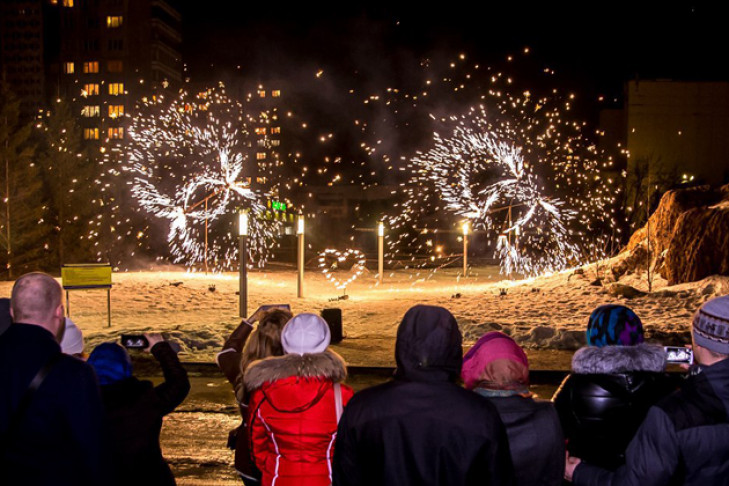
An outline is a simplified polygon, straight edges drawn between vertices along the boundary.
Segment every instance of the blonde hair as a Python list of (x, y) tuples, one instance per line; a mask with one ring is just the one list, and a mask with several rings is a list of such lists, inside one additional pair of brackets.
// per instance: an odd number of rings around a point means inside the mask
[(248, 399), (243, 381), (243, 377), (246, 370), (252, 362), (272, 356), (280, 356), (284, 354), (283, 348), (281, 342), (281, 332), (286, 323), (293, 317), (292, 313), (283, 309), (274, 309), (264, 313), (259, 322), (257, 328), (253, 331), (244, 348), (241, 355), (240, 372), (236, 386), (236, 396), (240, 403), (246, 403)]

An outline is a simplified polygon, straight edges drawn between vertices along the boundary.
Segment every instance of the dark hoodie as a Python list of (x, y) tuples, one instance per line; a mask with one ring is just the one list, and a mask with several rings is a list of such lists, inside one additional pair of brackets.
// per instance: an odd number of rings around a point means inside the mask
[(333, 485), (421, 485), (512, 485), (514, 481), (508, 444), (504, 427), (494, 407), (488, 400), (457, 385), (455, 381), (460, 374), (462, 357), (461, 335), (454, 317), (444, 308), (420, 305), (410, 309), (405, 315), (398, 330), (396, 346), (397, 370), (393, 381), (364, 390), (356, 394), (346, 407), (339, 425), (335, 452)]

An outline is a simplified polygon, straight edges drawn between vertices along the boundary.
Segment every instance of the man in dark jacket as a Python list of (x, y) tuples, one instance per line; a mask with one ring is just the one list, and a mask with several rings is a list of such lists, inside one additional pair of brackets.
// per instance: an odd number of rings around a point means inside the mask
[[(15, 321), (0, 338), (0, 485), (93, 485), (104, 484), (101, 461), (102, 421), (102, 403), (96, 378), (91, 367), (82, 361), (62, 353), (56, 338), (63, 332), (64, 314), (61, 287), (52, 277), (41, 273), (31, 273), (20, 277), (12, 288), (11, 311)], [(31, 381), (38, 382), (41, 369), (47, 373), (36, 391), (25, 400)]]
[(596, 485), (647, 486), (672, 484), (699, 485), (729, 485), (729, 358), (729, 295), (707, 301), (694, 316), (692, 333), (694, 354), (698, 365), (691, 370), (691, 374), (679, 391), (667, 397), (650, 409), (646, 418), (626, 450), (626, 464), (613, 472), (602, 469), (576, 458), (568, 458), (564, 477), (578, 485)]
[(461, 335), (454, 317), (445, 308), (417, 305), (406, 313), (398, 329), (396, 347), (397, 370), (393, 381), (364, 390), (355, 395), (344, 410), (338, 429), (333, 469), (333, 484), (339, 486), (370, 485), (391, 486), (468, 485), (514, 485), (513, 471), (505, 429), (493, 405), (486, 399), (455, 384), (460, 374), (462, 359)]

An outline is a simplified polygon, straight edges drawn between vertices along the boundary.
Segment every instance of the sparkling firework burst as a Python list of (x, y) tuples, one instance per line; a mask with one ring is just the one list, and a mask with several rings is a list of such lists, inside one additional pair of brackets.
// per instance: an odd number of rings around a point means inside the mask
[(447, 212), (469, 221), (469, 226), (486, 232), (494, 241), (503, 271), (507, 275), (515, 272), (525, 276), (562, 268), (579, 253), (570, 240), (567, 225), (576, 215), (575, 211), (563, 208), (563, 201), (546, 196), (542, 192), (538, 178), (525, 163), (521, 148), (508, 141), (500, 139), (492, 132), (485, 130), (483, 118), (477, 118), (475, 127), (465, 125), (463, 121), (448, 139), (435, 134), (435, 147), (426, 153), (416, 155), (412, 160), (416, 187), (432, 186)]
[[(233, 214), (237, 209), (246, 209), (255, 214), (265, 211), (266, 192), (253, 189), (251, 182), (259, 170), (250, 162), (245, 145), (247, 119), (241, 104), (229, 98), (221, 84), (217, 89), (209, 89), (192, 96), (183, 90), (169, 102), (162, 96), (144, 101), (137, 116), (133, 118), (129, 129), (130, 147), (128, 154), (129, 170), (133, 173), (132, 193), (144, 210), (167, 223), (169, 227), (167, 238), (174, 261), (192, 267), (210, 262), (215, 270), (230, 268), (237, 260), (236, 231)], [(252, 217), (249, 232), (249, 260), (261, 266), (267, 260), (277, 222)]]
[[(436, 127), (431, 149), (407, 158), (408, 162), (403, 169), (410, 176), (401, 186), (405, 199), (387, 219), (393, 235), (390, 241), (390, 256), (394, 258), (409, 256), (413, 265), (422, 264), (433, 243), (433, 234), (440, 231), (453, 232), (450, 228), (466, 220), (477, 232), (486, 236), (487, 246), (500, 262), (502, 273), (531, 276), (559, 270), (603, 256), (600, 252), (614, 226), (615, 187), (611, 186), (614, 169), (612, 158), (598, 151), (594, 143), (584, 132), (586, 124), (568, 117), (575, 95), (562, 95), (555, 89), (547, 95), (536, 97), (528, 90), (516, 91), (512, 86), (512, 79), (489, 69), (488, 86), (485, 90), (468, 70), (460, 77), (454, 72), (442, 79), (438, 99), (447, 99), (444, 93), (450, 90), (459, 96), (454, 105), (462, 105), (469, 99), (479, 100), (479, 106), (462, 109), (462, 115), (430, 116)], [(437, 88), (428, 81), (428, 92), (421, 92), (419, 98), (409, 95), (387, 98), (386, 102), (395, 112), (408, 110), (417, 114), (421, 100)]]

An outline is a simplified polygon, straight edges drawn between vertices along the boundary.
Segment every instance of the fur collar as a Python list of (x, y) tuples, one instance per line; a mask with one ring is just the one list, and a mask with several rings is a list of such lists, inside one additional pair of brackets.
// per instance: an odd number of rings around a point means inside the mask
[(641, 371), (648, 372), (664, 372), (666, 365), (666, 356), (662, 346), (643, 343), (635, 346), (614, 346), (596, 347), (590, 346), (579, 349), (574, 355), (572, 361), (572, 372), (579, 374), (612, 374)]
[(260, 388), (266, 383), (294, 376), (309, 378), (323, 377), (336, 383), (344, 381), (347, 375), (345, 361), (333, 351), (327, 350), (321, 353), (299, 355), (295, 354), (267, 358), (254, 362), (249, 366), (244, 375), (245, 388), (250, 391)]

